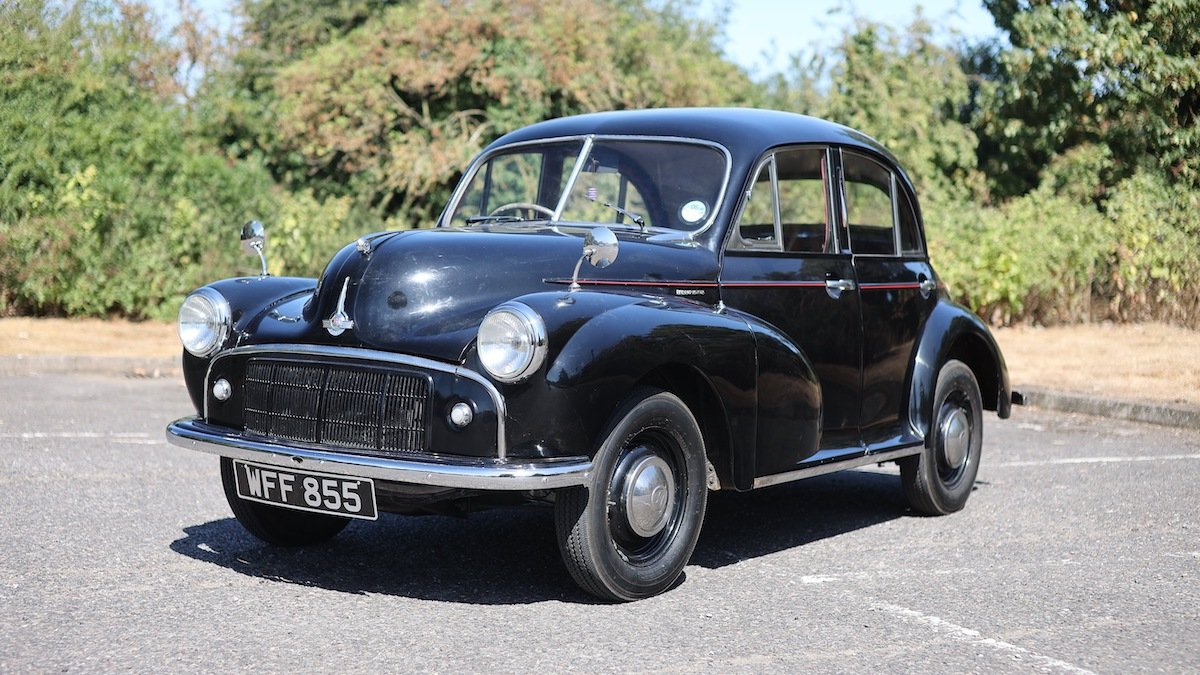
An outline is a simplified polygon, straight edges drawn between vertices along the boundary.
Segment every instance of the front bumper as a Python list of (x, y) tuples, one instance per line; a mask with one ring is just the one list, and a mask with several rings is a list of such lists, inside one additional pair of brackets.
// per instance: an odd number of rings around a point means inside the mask
[(226, 457), (275, 466), (393, 482), (455, 488), (504, 491), (546, 490), (587, 484), (593, 464), (587, 457), (573, 457), (550, 460), (523, 460), (449, 459), (443, 456), (415, 456), (411, 459), (396, 459), (358, 455), (334, 448), (318, 449), (292, 447), (268, 440), (249, 439), (227, 428), (208, 424), (197, 417), (186, 417), (171, 423), (166, 430), (166, 439), (174, 445)]

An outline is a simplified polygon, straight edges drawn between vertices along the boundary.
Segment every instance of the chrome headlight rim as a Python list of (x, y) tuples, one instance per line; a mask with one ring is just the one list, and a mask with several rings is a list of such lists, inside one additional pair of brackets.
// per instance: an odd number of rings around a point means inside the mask
[[(486, 314), (477, 333), (477, 353), (480, 363), (487, 374), (497, 381), (508, 384), (518, 383), (527, 379), (540, 368), (545, 361), (548, 349), (548, 335), (544, 320), (537, 312), (527, 305), (516, 301), (510, 301), (497, 306)], [(483, 334), (486, 327), (500, 316), (506, 314), (519, 320), (523, 341), (529, 345), (528, 351), (519, 359), (520, 367), (507, 371), (500, 370), (485, 357)]]
[[(226, 298), (216, 290), (208, 287), (203, 287), (189, 294), (181, 304), (177, 324), (177, 331), (186, 351), (197, 357), (206, 358), (214, 354), (224, 346), (231, 330), (231, 308)], [(203, 322), (211, 334), (201, 341), (190, 340), (184, 336), (184, 313), (190, 307), (198, 304), (202, 314), (207, 319)]]

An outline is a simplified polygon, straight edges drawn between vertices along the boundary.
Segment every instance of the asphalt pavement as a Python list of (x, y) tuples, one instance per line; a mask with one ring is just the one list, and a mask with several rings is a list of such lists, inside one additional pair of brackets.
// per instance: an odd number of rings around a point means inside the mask
[(191, 411), (186, 392), (177, 378), (134, 378), (105, 375), (15, 373), (0, 378), (0, 672), (223, 671), (678, 672), (1199, 672), (1200, 662), (1200, 431), (1018, 407), (1012, 420), (986, 419), (984, 456), (975, 490), (964, 512), (936, 519), (907, 512), (894, 466), (835, 474), (753, 493), (713, 495), (699, 546), (680, 585), (661, 596), (632, 604), (599, 604), (575, 588), (558, 558), (551, 513), (545, 509), (504, 509), (465, 518), (384, 516), (377, 524), (355, 523), (331, 543), (304, 549), (276, 549), (251, 538), (233, 519), (223, 499), (216, 458), (167, 445), (163, 425)]

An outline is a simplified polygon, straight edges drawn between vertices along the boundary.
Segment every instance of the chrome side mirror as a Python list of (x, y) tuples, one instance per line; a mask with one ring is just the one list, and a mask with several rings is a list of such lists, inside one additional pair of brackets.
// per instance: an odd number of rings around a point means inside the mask
[(240, 238), (243, 250), (249, 255), (257, 255), (262, 263), (261, 276), (269, 276), (268, 268), (264, 250), (265, 237), (263, 224), (256, 220), (250, 220), (242, 226)]
[(612, 230), (605, 227), (596, 227), (587, 232), (584, 238), (582, 254), (574, 269), (571, 283), (569, 287), (570, 292), (580, 290), (578, 279), (579, 271), (583, 261), (587, 260), (590, 264), (598, 268), (605, 268), (617, 259), (619, 248), (619, 242)]

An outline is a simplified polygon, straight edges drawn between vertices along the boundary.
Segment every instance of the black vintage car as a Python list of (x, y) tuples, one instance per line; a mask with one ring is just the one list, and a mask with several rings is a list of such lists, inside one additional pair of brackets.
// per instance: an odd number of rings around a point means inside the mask
[[(929, 261), (916, 194), (894, 158), (873, 139), (841, 125), (794, 114), (758, 110), (680, 109), (592, 114), (543, 122), (502, 136), (471, 163), (434, 229), (372, 234), (348, 245), (333, 257), (319, 280), (269, 276), (265, 256), (261, 276), (217, 281), (190, 294), (180, 311), (184, 374), (197, 414), (170, 424), (167, 438), (178, 445), (219, 455), (224, 490), (235, 516), (252, 534), (275, 545), (302, 545), (332, 538), (352, 519), (375, 520), (380, 513), (455, 513), (515, 501), (553, 503), (562, 558), (581, 588), (605, 599), (630, 600), (660, 593), (678, 579), (697, 542), (710, 490), (750, 490), (857, 466), (897, 461), (904, 491), (914, 511), (941, 515), (964, 508), (980, 463), (984, 409), (1008, 417), (1014, 401), (1002, 356), (984, 324), (948, 299)], [(243, 230), (244, 245), (262, 255), (262, 227), (250, 222)]]

